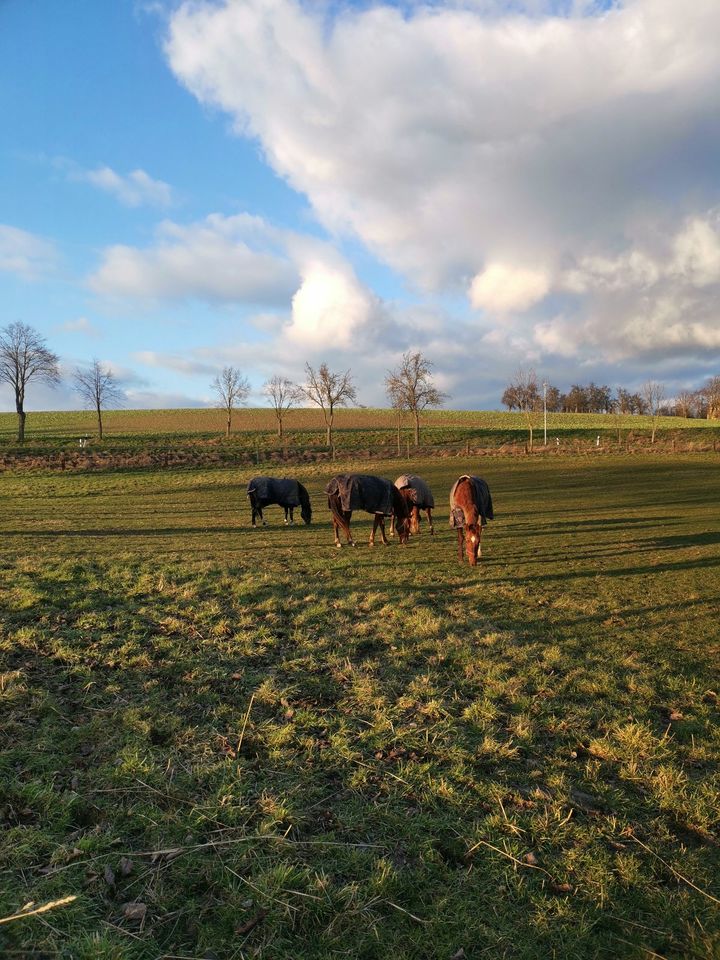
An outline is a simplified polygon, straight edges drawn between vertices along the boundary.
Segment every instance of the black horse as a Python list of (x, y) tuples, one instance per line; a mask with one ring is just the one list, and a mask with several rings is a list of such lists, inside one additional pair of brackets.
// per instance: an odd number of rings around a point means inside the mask
[(251, 508), (251, 520), (253, 528), (257, 525), (255, 521), (259, 518), (263, 525), (267, 525), (263, 515), (263, 508), (269, 505), (278, 504), (284, 508), (286, 524), (294, 525), (294, 509), (300, 506), (302, 519), (306, 524), (310, 524), (312, 517), (312, 511), (309, 496), (305, 487), (295, 479), (282, 479), (263, 476), (259, 476), (251, 479), (248, 484), (247, 493)]
[(374, 515), (373, 527), (369, 542), (374, 547), (376, 531), (379, 527), (383, 544), (388, 545), (384, 525), (384, 516), (394, 516), (401, 545), (407, 543), (410, 523), (408, 505), (398, 489), (389, 481), (372, 475), (356, 474), (341, 474), (333, 478), (327, 485), (325, 489), (328, 496), (328, 505), (330, 510), (336, 547), (341, 548), (339, 533), (343, 532), (349, 545), (355, 546), (350, 527), (352, 511), (360, 509)]

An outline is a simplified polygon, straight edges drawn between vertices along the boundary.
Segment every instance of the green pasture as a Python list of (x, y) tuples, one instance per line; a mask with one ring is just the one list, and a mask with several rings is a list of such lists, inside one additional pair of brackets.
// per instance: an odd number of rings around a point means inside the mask
[[(713, 454), (637, 458), (447, 460), (412, 463), (437, 492), (436, 538), (423, 529), (407, 546), (367, 547), (371, 517), (354, 517), (359, 548), (335, 550), (322, 491), (329, 470), (314, 466), (293, 471), (308, 484), (316, 512), (313, 526), (284, 528), (279, 508), (268, 508), (268, 527), (251, 530), (244, 492), (248, 476), (231, 469), (0, 475), (0, 921), (47, 906), (47, 910), (0, 923), (0, 956), (77, 960), (411, 958), (710, 958), (720, 956), (720, 678), (720, 458)], [(457, 565), (455, 535), (447, 525), (446, 495), (454, 478), (469, 470), (488, 479), (496, 506), (478, 569)]]
[[(212, 443), (228, 449), (324, 446), (326, 439), (323, 417), (320, 409), (293, 409), (285, 416), (283, 440), (278, 439), (274, 414), (269, 408), (239, 409), (234, 412), (231, 439), (225, 439), (225, 415), (217, 409), (109, 410), (103, 416), (105, 438), (102, 443), (96, 439), (96, 420), (92, 411), (29, 412), (25, 447), (16, 446), (17, 422), (13, 413), (0, 413), (0, 452), (21, 451), (28, 455), (61, 449), (75, 450), (80, 437), (89, 437), (91, 449), (111, 451), (131, 451)], [(428, 446), (466, 443), (495, 447), (506, 443), (525, 442), (528, 436), (528, 417), (519, 412), (439, 410), (426, 410), (422, 417), (421, 444)], [(599, 433), (604, 442), (650, 437), (653, 424), (650, 416), (595, 414), (549, 413), (547, 418), (548, 440), (552, 446), (556, 438), (594, 440)], [(351, 452), (366, 447), (397, 446), (397, 418), (393, 410), (373, 408), (337, 409), (333, 436), (339, 449)], [(657, 418), (658, 439), (681, 438), (686, 441), (720, 440), (720, 425), (717, 421), (662, 417)], [(542, 412), (531, 415), (535, 444), (543, 442), (544, 419)], [(401, 446), (413, 441), (411, 420), (406, 417), (401, 423)]]

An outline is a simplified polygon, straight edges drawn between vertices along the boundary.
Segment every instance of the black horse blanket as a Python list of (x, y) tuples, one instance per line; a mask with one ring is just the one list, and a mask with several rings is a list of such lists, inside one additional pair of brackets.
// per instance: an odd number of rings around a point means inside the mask
[(399, 490), (408, 489), (412, 491), (410, 495), (411, 502), (420, 509), (431, 509), (435, 507), (434, 497), (428, 483), (418, 476), (410, 474), (411, 475), (402, 475), (396, 479), (395, 485)]
[(296, 479), (281, 479), (264, 476), (260, 476), (250, 479), (247, 489), (248, 495), (254, 493), (257, 506), (264, 507), (274, 503), (284, 507), (301, 507), (300, 485)]
[(376, 476), (359, 474), (341, 474), (333, 478), (327, 485), (325, 489), (328, 496), (338, 493), (343, 511), (364, 510), (370, 513), (378, 513), (389, 516), (393, 509), (393, 485), (387, 480)]
[(488, 485), (483, 479), (475, 476), (465, 475), (457, 480), (451, 489), (450, 498), (450, 527), (463, 527), (465, 523), (465, 517), (463, 511), (455, 502), (455, 491), (461, 480), (468, 479), (473, 483), (475, 499), (481, 519), (481, 525), (485, 527), (488, 519), (494, 519), (492, 500)]

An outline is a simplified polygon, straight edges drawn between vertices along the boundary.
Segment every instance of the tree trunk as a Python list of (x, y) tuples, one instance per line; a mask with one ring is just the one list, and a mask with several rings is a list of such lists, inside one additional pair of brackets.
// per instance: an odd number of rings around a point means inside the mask
[(277, 433), (279, 438), (282, 438), (283, 434), (283, 428), (282, 417), (278, 416), (277, 418), (278, 422)]
[(25, 424), (26, 416), (25, 412), (21, 409), (17, 410), (18, 422), (18, 443), (24, 443), (25, 435)]
[(415, 421), (414, 430), (414, 437), (415, 447), (419, 446), (420, 440), (420, 434), (419, 413), (416, 411), (414, 411), (414, 417)]
[(326, 444), (328, 447), (332, 447), (332, 428), (333, 424), (334, 416), (333, 412), (330, 412), (326, 417), (327, 430), (326, 433)]
[(231, 413), (228, 409), (227, 415), (226, 426), (226, 437), (228, 438), (230, 437), (231, 423)]
[(397, 427), (397, 449), (398, 457), (402, 456), (401, 455), (401, 418), (398, 414)]
[(99, 439), (102, 440), (103, 438), (103, 430), (101, 408), (99, 403), (96, 408), (98, 424), (98, 429)]

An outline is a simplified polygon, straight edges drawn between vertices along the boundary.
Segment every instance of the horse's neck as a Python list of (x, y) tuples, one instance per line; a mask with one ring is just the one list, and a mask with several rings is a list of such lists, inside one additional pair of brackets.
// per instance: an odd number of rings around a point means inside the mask
[(463, 506), (463, 511), (466, 525), (477, 525), (479, 520), (479, 512), (476, 506), (474, 504), (470, 506)]

